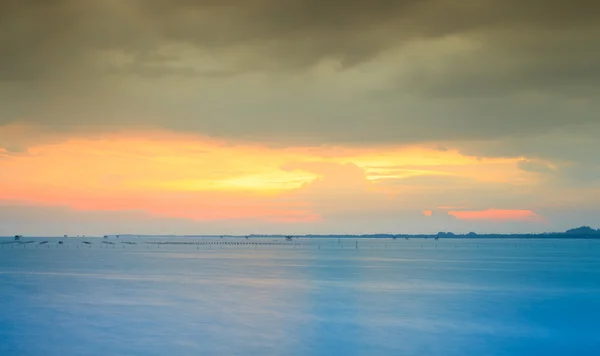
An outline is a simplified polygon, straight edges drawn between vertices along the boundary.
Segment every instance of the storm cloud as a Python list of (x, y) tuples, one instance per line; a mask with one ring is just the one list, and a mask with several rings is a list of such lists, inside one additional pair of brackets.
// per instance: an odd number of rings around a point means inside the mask
[[(597, 40), (600, 5), (594, 1), (552, 1), (530, 0), (520, 1), (374, 0), (334, 0), (326, 2), (311, 0), (190, 1), (186, 0), (90, 1), (57, 0), (43, 1), (8, 1), (0, 4), (0, 42), (4, 55), (3, 78), (32, 78), (62, 66), (69, 66), (94, 50), (116, 50), (134, 55), (140, 63), (173, 59), (182, 54), (156, 55), (161, 45), (184, 44), (210, 51), (240, 50), (237, 54), (256, 61), (245, 63), (248, 69), (294, 68), (311, 66), (326, 58), (335, 59), (349, 66), (374, 58), (383, 51), (420, 39), (442, 38), (453, 35), (472, 35), (483, 43), (488, 40), (498, 48), (508, 48), (522, 53), (524, 59), (535, 60), (536, 56), (552, 61), (566, 54), (555, 53), (557, 42), (566, 41), (564, 48), (581, 52), (581, 44), (593, 51), (593, 41)], [(569, 53), (574, 63), (589, 55), (589, 50), (584, 53)]]
[(511, 138), (519, 148), (533, 135), (553, 134), (585, 125), (593, 132), (600, 132), (598, 95), (600, 80), (600, 4), (595, 1), (406, 0), (336, 1), (295, 0), (197, 1), (182, 0), (94, 1), (53, 0), (49, 1), (3, 1), (0, 5), (0, 100), (0, 123), (29, 122), (60, 130), (92, 129), (97, 130), (144, 126), (198, 132), (211, 135), (296, 145), (331, 143), (367, 144), (436, 141), (450, 142)]

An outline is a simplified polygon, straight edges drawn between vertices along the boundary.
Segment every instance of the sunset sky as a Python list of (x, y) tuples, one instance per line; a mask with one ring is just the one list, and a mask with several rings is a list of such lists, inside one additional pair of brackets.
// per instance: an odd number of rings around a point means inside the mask
[(559, 231), (582, 225), (600, 226), (600, 61), (600, 1), (507, 0), (232, 0), (228, 2), (203, 0), (64, 0), (28, 1), (0, 1), (0, 235), (201, 234), (407, 233), (466, 232), (526, 232)]

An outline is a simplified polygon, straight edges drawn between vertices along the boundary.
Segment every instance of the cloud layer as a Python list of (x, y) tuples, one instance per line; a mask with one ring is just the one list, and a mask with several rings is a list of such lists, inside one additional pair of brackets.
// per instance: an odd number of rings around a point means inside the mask
[(435, 0), (385, 1), (330, 1), (294, 0), (230, 1), (225, 4), (213, 1), (110, 1), (100, 2), (56, 0), (27, 2), (6, 1), (0, 7), (0, 46), (4, 54), (0, 60), (0, 94), (6, 104), (0, 112), (0, 123), (27, 120), (65, 129), (143, 124), (203, 132), (215, 135), (277, 141), (352, 142), (395, 142), (489, 138), (566, 129), (575, 124), (597, 124), (599, 79), (600, 7), (595, 1), (457, 1)]
[[(212, 148), (221, 153), (209, 161), (228, 173), (221, 177), (173, 176), (152, 165), (146, 166), (159, 190), (177, 186), (204, 187), (211, 182), (213, 190), (262, 182), (279, 182), (295, 192), (284, 193), (287, 200), (310, 202), (309, 207), (292, 205), (280, 218), (327, 216), (341, 221), (358, 212), (343, 210), (360, 196), (374, 212), (388, 199), (397, 199), (378, 215), (385, 216), (413, 205), (415, 215), (426, 219), (421, 210), (454, 222), (440, 206), (458, 206), (475, 216), (485, 216), (493, 209), (559, 216), (584, 207), (591, 211), (600, 188), (600, 160), (595, 152), (600, 145), (600, 5), (597, 1), (485, 0), (383, 0), (363, 1), (267, 0), (195, 1), (183, 0), (81, 1), (70, 0), (10, 1), (0, 2), (0, 164), (31, 162), (31, 150), (52, 147), (44, 175), (80, 156), (67, 142), (91, 142), (115, 135), (133, 144), (133, 155), (148, 145), (162, 147), (166, 135), (204, 147), (204, 139), (227, 143)], [(252, 169), (240, 176), (238, 164), (221, 162), (229, 144), (242, 146), (248, 163), (270, 150), (269, 157), (279, 157), (273, 170)], [(439, 152), (448, 163), (480, 158), (486, 165), (438, 163), (430, 173), (422, 148)], [(168, 139), (170, 153), (189, 157), (191, 152)], [(262, 199), (256, 213), (262, 217), (278, 215)], [(328, 191), (348, 180), (353, 194)], [(387, 157), (400, 149), (404, 157), (419, 158), (420, 162)], [(155, 134), (148, 144), (134, 140), (147, 132)], [(300, 150), (302, 159), (287, 157), (287, 150)], [(337, 205), (321, 197), (326, 190), (330, 199), (341, 193)], [(323, 155), (337, 158), (328, 165), (321, 162)], [(383, 195), (368, 190), (374, 183)], [(533, 183), (523, 190), (521, 178)], [(20, 168), (11, 166), (10, 175), (18, 174)], [(121, 175), (138, 180), (136, 172)], [(382, 166), (375, 157), (386, 156)], [(122, 207), (135, 210), (139, 203)], [(11, 199), (19, 195), (13, 186)], [(506, 188), (507, 181), (520, 183)], [(23, 193), (33, 186), (22, 186)], [(466, 203), (459, 197), (468, 194)]]

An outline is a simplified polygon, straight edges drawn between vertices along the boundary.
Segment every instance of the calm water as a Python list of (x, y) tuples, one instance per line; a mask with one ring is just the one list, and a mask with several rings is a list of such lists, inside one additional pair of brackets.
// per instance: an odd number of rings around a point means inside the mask
[(128, 239), (133, 246), (111, 238), (115, 245), (105, 244), (99, 239), (59, 239), (24, 239), (28, 245), (0, 244), (0, 355), (445, 355), (600, 355), (600, 241), (572, 240), (367, 240), (305, 239), (295, 243), (268, 245), (273, 239), (178, 239), (189, 242), (258, 242), (262, 245), (157, 245), (148, 243), (175, 239)]

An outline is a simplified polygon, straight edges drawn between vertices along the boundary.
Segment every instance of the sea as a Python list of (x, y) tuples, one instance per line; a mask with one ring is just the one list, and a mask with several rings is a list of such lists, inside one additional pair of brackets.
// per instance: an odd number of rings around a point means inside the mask
[(570, 239), (407, 239), (301, 238), (290, 241), (280, 238), (192, 237), (110, 238), (4, 238), (0, 238), (0, 355), (346, 355), (600, 355), (600, 240)]

